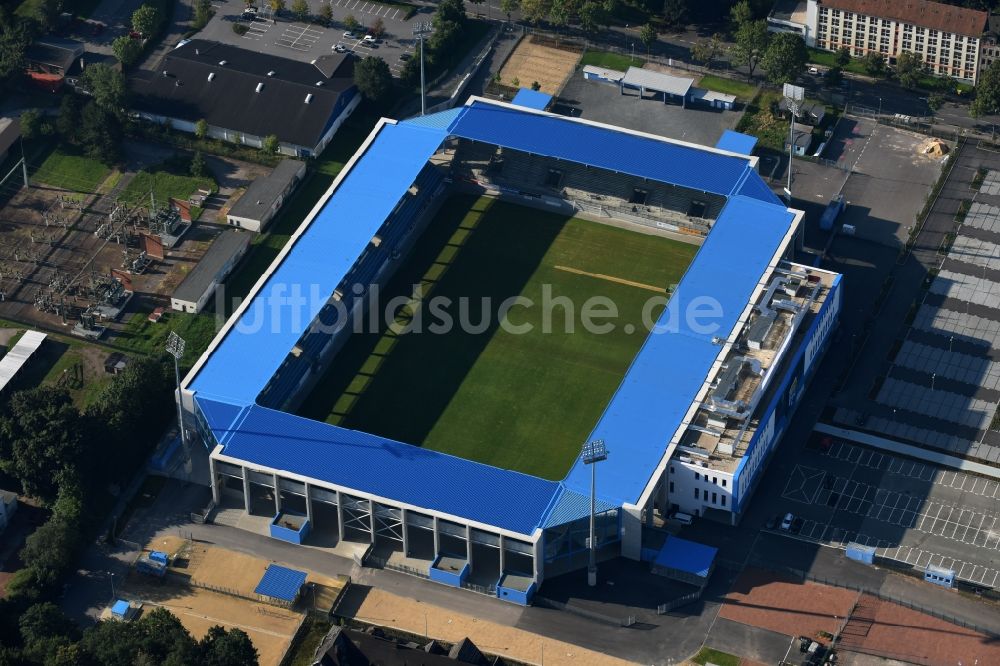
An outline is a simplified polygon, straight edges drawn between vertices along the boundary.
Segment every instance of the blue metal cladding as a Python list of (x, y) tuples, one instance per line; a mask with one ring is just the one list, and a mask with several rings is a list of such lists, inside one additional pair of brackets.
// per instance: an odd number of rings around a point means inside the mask
[(642, 136), (608, 127), (599, 127), (554, 115), (534, 113), (478, 101), (465, 109), (450, 129), (450, 134), (464, 138), (623, 173), (722, 195), (730, 195), (750, 167), (748, 158), (721, 154), (705, 149)]
[(715, 147), (719, 149), (746, 155), (751, 155), (754, 148), (758, 142), (758, 138), (753, 136), (727, 129), (723, 133), (715, 145)]
[(716, 548), (675, 536), (671, 534), (653, 560), (655, 566), (683, 571), (700, 577), (707, 578), (711, 572), (717, 552)]
[(273, 564), (269, 564), (263, 576), (253, 592), (257, 594), (289, 602), (294, 602), (306, 580), (307, 576), (305, 572)]
[[(747, 308), (753, 290), (762, 283), (782, 241), (791, 228), (794, 215), (787, 210), (742, 197), (731, 198), (674, 293), (654, 329), (647, 338), (589, 439), (603, 439), (609, 451), (607, 460), (598, 464), (598, 493), (606, 501), (619, 504), (636, 502), (720, 353), (717, 337), (727, 337)], [(589, 495), (590, 473), (579, 460), (566, 476), (566, 487)]]
[[(760, 425), (738, 465), (733, 478), (732, 508), (734, 513), (742, 512), (744, 502), (749, 500), (759, 476), (793, 416), (798, 399), (807, 386), (827, 346), (838, 321), (841, 301), (841, 276), (837, 275), (817, 316), (813, 320), (796, 354), (787, 365), (780, 387), (760, 419)], [(796, 395), (789, 395), (789, 389), (797, 379)]]
[(512, 101), (513, 104), (527, 108), (544, 111), (552, 100), (552, 95), (533, 90), (526, 88), (521, 88)]
[(353, 490), (531, 536), (558, 488), (558, 483), (355, 431), (254, 405), (229, 436), (222, 453), (253, 464), (324, 481)]

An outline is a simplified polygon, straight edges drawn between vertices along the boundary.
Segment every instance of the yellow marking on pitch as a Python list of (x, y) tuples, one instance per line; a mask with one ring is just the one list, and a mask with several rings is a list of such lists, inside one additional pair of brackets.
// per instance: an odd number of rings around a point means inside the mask
[(639, 288), (658, 293), (665, 293), (666, 289), (659, 287), (643, 283), (598, 273), (587, 272), (582, 270), (564, 266), (556, 265), (555, 269), (579, 275), (586, 276), (611, 282)]

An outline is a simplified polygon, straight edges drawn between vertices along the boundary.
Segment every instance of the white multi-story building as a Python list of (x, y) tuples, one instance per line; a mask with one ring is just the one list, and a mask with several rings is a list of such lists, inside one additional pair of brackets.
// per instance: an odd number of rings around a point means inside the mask
[(862, 57), (872, 52), (881, 53), (891, 65), (903, 51), (919, 55), (931, 74), (975, 83), (980, 69), (980, 49), (988, 19), (986, 12), (924, 0), (778, 0), (768, 19), (769, 29), (773, 31), (789, 31), (801, 34), (809, 46), (831, 51), (847, 46), (854, 57)]

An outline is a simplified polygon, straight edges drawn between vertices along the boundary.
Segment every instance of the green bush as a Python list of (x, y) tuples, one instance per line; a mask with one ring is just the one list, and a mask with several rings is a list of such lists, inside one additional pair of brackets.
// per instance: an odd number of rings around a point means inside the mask
[(234, 23), (232, 26), (233, 31), (240, 36), (244, 35), (248, 32), (248, 28), (245, 24), (239, 23)]

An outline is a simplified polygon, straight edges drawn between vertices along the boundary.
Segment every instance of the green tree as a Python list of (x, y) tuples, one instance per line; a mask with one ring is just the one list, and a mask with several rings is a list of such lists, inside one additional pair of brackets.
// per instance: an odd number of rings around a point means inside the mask
[(81, 78), (81, 83), (84, 89), (92, 95), (93, 99), (102, 110), (118, 118), (122, 118), (127, 102), (127, 91), (124, 78), (120, 72), (104, 64), (93, 64), (86, 68)]
[(65, 141), (72, 142), (76, 142), (80, 120), (81, 106), (82, 108), (81, 98), (76, 95), (70, 94), (63, 96), (56, 120), (56, 129), (59, 134)]
[(206, 119), (199, 119), (194, 126), (194, 133), (196, 137), (200, 140), (204, 140), (208, 134), (209, 126)]
[(327, 26), (331, 25), (333, 18), (333, 14), (332, 5), (328, 2), (323, 2), (320, 7), (319, 16), (322, 24)]
[(833, 67), (826, 72), (824, 79), (825, 85), (832, 88), (840, 85), (843, 80), (843, 73), (841, 67)]
[(668, 28), (679, 28), (684, 26), (687, 21), (687, 0), (664, 0), (663, 7), (663, 17), (664, 25)]
[(309, 6), (306, 0), (293, 0), (291, 7), (291, 10), (294, 17), (300, 21), (305, 21), (309, 15)]
[(358, 89), (364, 97), (374, 102), (383, 101), (391, 91), (392, 83), (391, 73), (385, 61), (375, 56), (367, 56), (355, 65), (354, 79)]
[(154, 664), (166, 666), (182, 666), (190, 664), (200, 664), (198, 645), (176, 617), (164, 608), (156, 608), (143, 614), (141, 618), (129, 623), (110, 621), (100, 622), (85, 630), (81, 644), (93, 661), (104, 666), (135, 666), (139, 664)]
[(551, 0), (548, 16), (549, 23), (558, 28), (568, 25), (571, 15), (574, 10), (574, 0)]
[(748, 0), (741, 0), (731, 7), (729, 14), (729, 18), (734, 30), (738, 30), (743, 25), (753, 20), (753, 11)]
[(402, 66), (399, 75), (400, 84), (407, 87), (412, 87), (417, 85), (419, 81), (420, 69), (419, 56), (417, 55), (406, 61)]
[(91, 101), (84, 106), (81, 115), (81, 122), (79, 130), (79, 140), (88, 155), (108, 165), (117, 164), (121, 158), (121, 145), (123, 137), (123, 133), (119, 116), (115, 114), (102, 109), (96, 101)]
[(507, 15), (508, 21), (509, 21), (512, 13), (518, 10), (519, 6), (519, 0), (501, 0), (500, 4), (500, 8), (503, 13)]
[(531, 85), (531, 90), (535, 91), (539, 91), (541, 88), (541, 84), (537, 81), (533, 81)]
[(162, 21), (162, 17), (158, 9), (151, 5), (144, 5), (135, 10), (131, 19), (132, 29), (144, 38), (148, 38), (155, 34), (159, 28)]
[(40, 586), (51, 589), (70, 568), (81, 540), (81, 536), (77, 522), (56, 514), (28, 536), (22, 549), (20, 555)]
[(970, 106), (970, 114), (974, 117), (998, 113), (1000, 109), (1000, 60), (995, 60), (981, 73), (975, 91), (975, 98)]
[(368, 33), (377, 38), (381, 38), (385, 32), (385, 25), (383, 20), (381, 17), (377, 17), (370, 27)]
[(189, 171), (192, 176), (197, 177), (205, 176), (206, 168), (205, 160), (200, 150), (195, 152), (192, 158)]
[(784, 32), (773, 35), (761, 61), (763, 68), (767, 71), (769, 81), (774, 84), (780, 84), (794, 81), (803, 72), (808, 61), (808, 52), (804, 40), (798, 35), (791, 33)]
[(28, 45), (33, 40), (25, 22), (19, 22), (12, 25), (0, 26), (0, 82), (5, 86), (21, 76), (24, 70), (24, 55)]
[(842, 68), (848, 65), (851, 60), (851, 55), (850, 48), (846, 46), (842, 46), (835, 52), (835, 61), (838, 66)]
[(356, 32), (360, 26), (359, 22), (353, 14), (349, 14), (343, 19), (344, 27), (350, 32)]
[(220, 626), (212, 626), (204, 637), (198, 644), (199, 662), (202, 666), (258, 666), (258, 652), (248, 635), (242, 630), (235, 628), (228, 630)]
[(264, 153), (271, 154), (277, 153), (280, 146), (280, 142), (277, 136), (272, 134), (263, 138), (261, 146), (261, 149)]
[(738, 63), (748, 68), (748, 80), (752, 79), (755, 70), (766, 52), (769, 40), (769, 35), (765, 21), (760, 20), (743, 23), (736, 32), (735, 45), (733, 51)]
[(68, 470), (76, 470), (86, 455), (83, 421), (66, 390), (44, 385), (36, 388), (15, 393), (11, 396), (5, 415), (0, 418), (0, 470), (18, 479), (25, 493), (48, 503), (56, 498), (59, 477)]
[(550, 12), (551, 8), (551, 0), (520, 0), (520, 6), (522, 17), (531, 23), (536, 24), (546, 19)]
[(434, 15), (434, 21), (436, 25), (439, 22), (453, 22), (463, 27), (467, 21), (467, 15), (463, 0), (441, 0), (439, 3)]
[(285, 0), (268, 0), (268, 3), (274, 14), (277, 15), (283, 12), (286, 8), (286, 4)]
[(647, 58), (648, 58), (652, 47), (656, 42), (658, 37), (656, 29), (649, 22), (640, 29), (639, 36), (640, 40), (647, 49)]
[(194, 23), (193, 27), (197, 30), (199, 30), (205, 26), (213, 16), (214, 12), (211, 4), (211, 0), (195, 0), (194, 7)]
[(903, 86), (909, 88), (913, 88), (917, 87), (922, 76), (926, 73), (926, 69), (921, 58), (912, 53), (907, 51), (902, 51), (898, 56), (896, 62), (896, 75)]
[(586, 0), (581, 6), (579, 13), (579, 20), (582, 30), (589, 35), (594, 35), (599, 32), (601, 27), (606, 21), (606, 19), (603, 7), (600, 3), (593, 0)]
[(112, 42), (112, 49), (116, 57), (122, 65), (127, 67), (132, 65), (137, 59), (141, 52), (142, 48), (140, 42), (131, 38), (129, 35), (121, 35)]
[(19, 619), (19, 627), (24, 647), (24, 655), (34, 662), (48, 664), (54, 661), (61, 648), (67, 647), (78, 638), (76, 625), (53, 603), (48, 602), (32, 605), (26, 609)]
[(930, 94), (927, 101), (928, 106), (931, 110), (936, 112), (943, 106), (945, 102), (945, 98), (942, 94), (938, 93)]
[(21, 133), (22, 138), (29, 140), (36, 137), (41, 133), (42, 117), (37, 109), (29, 109), (22, 112), (19, 120)]
[(866, 73), (875, 78), (881, 77), (886, 72), (886, 61), (883, 54), (876, 52), (870, 52), (863, 57), (863, 66)]

